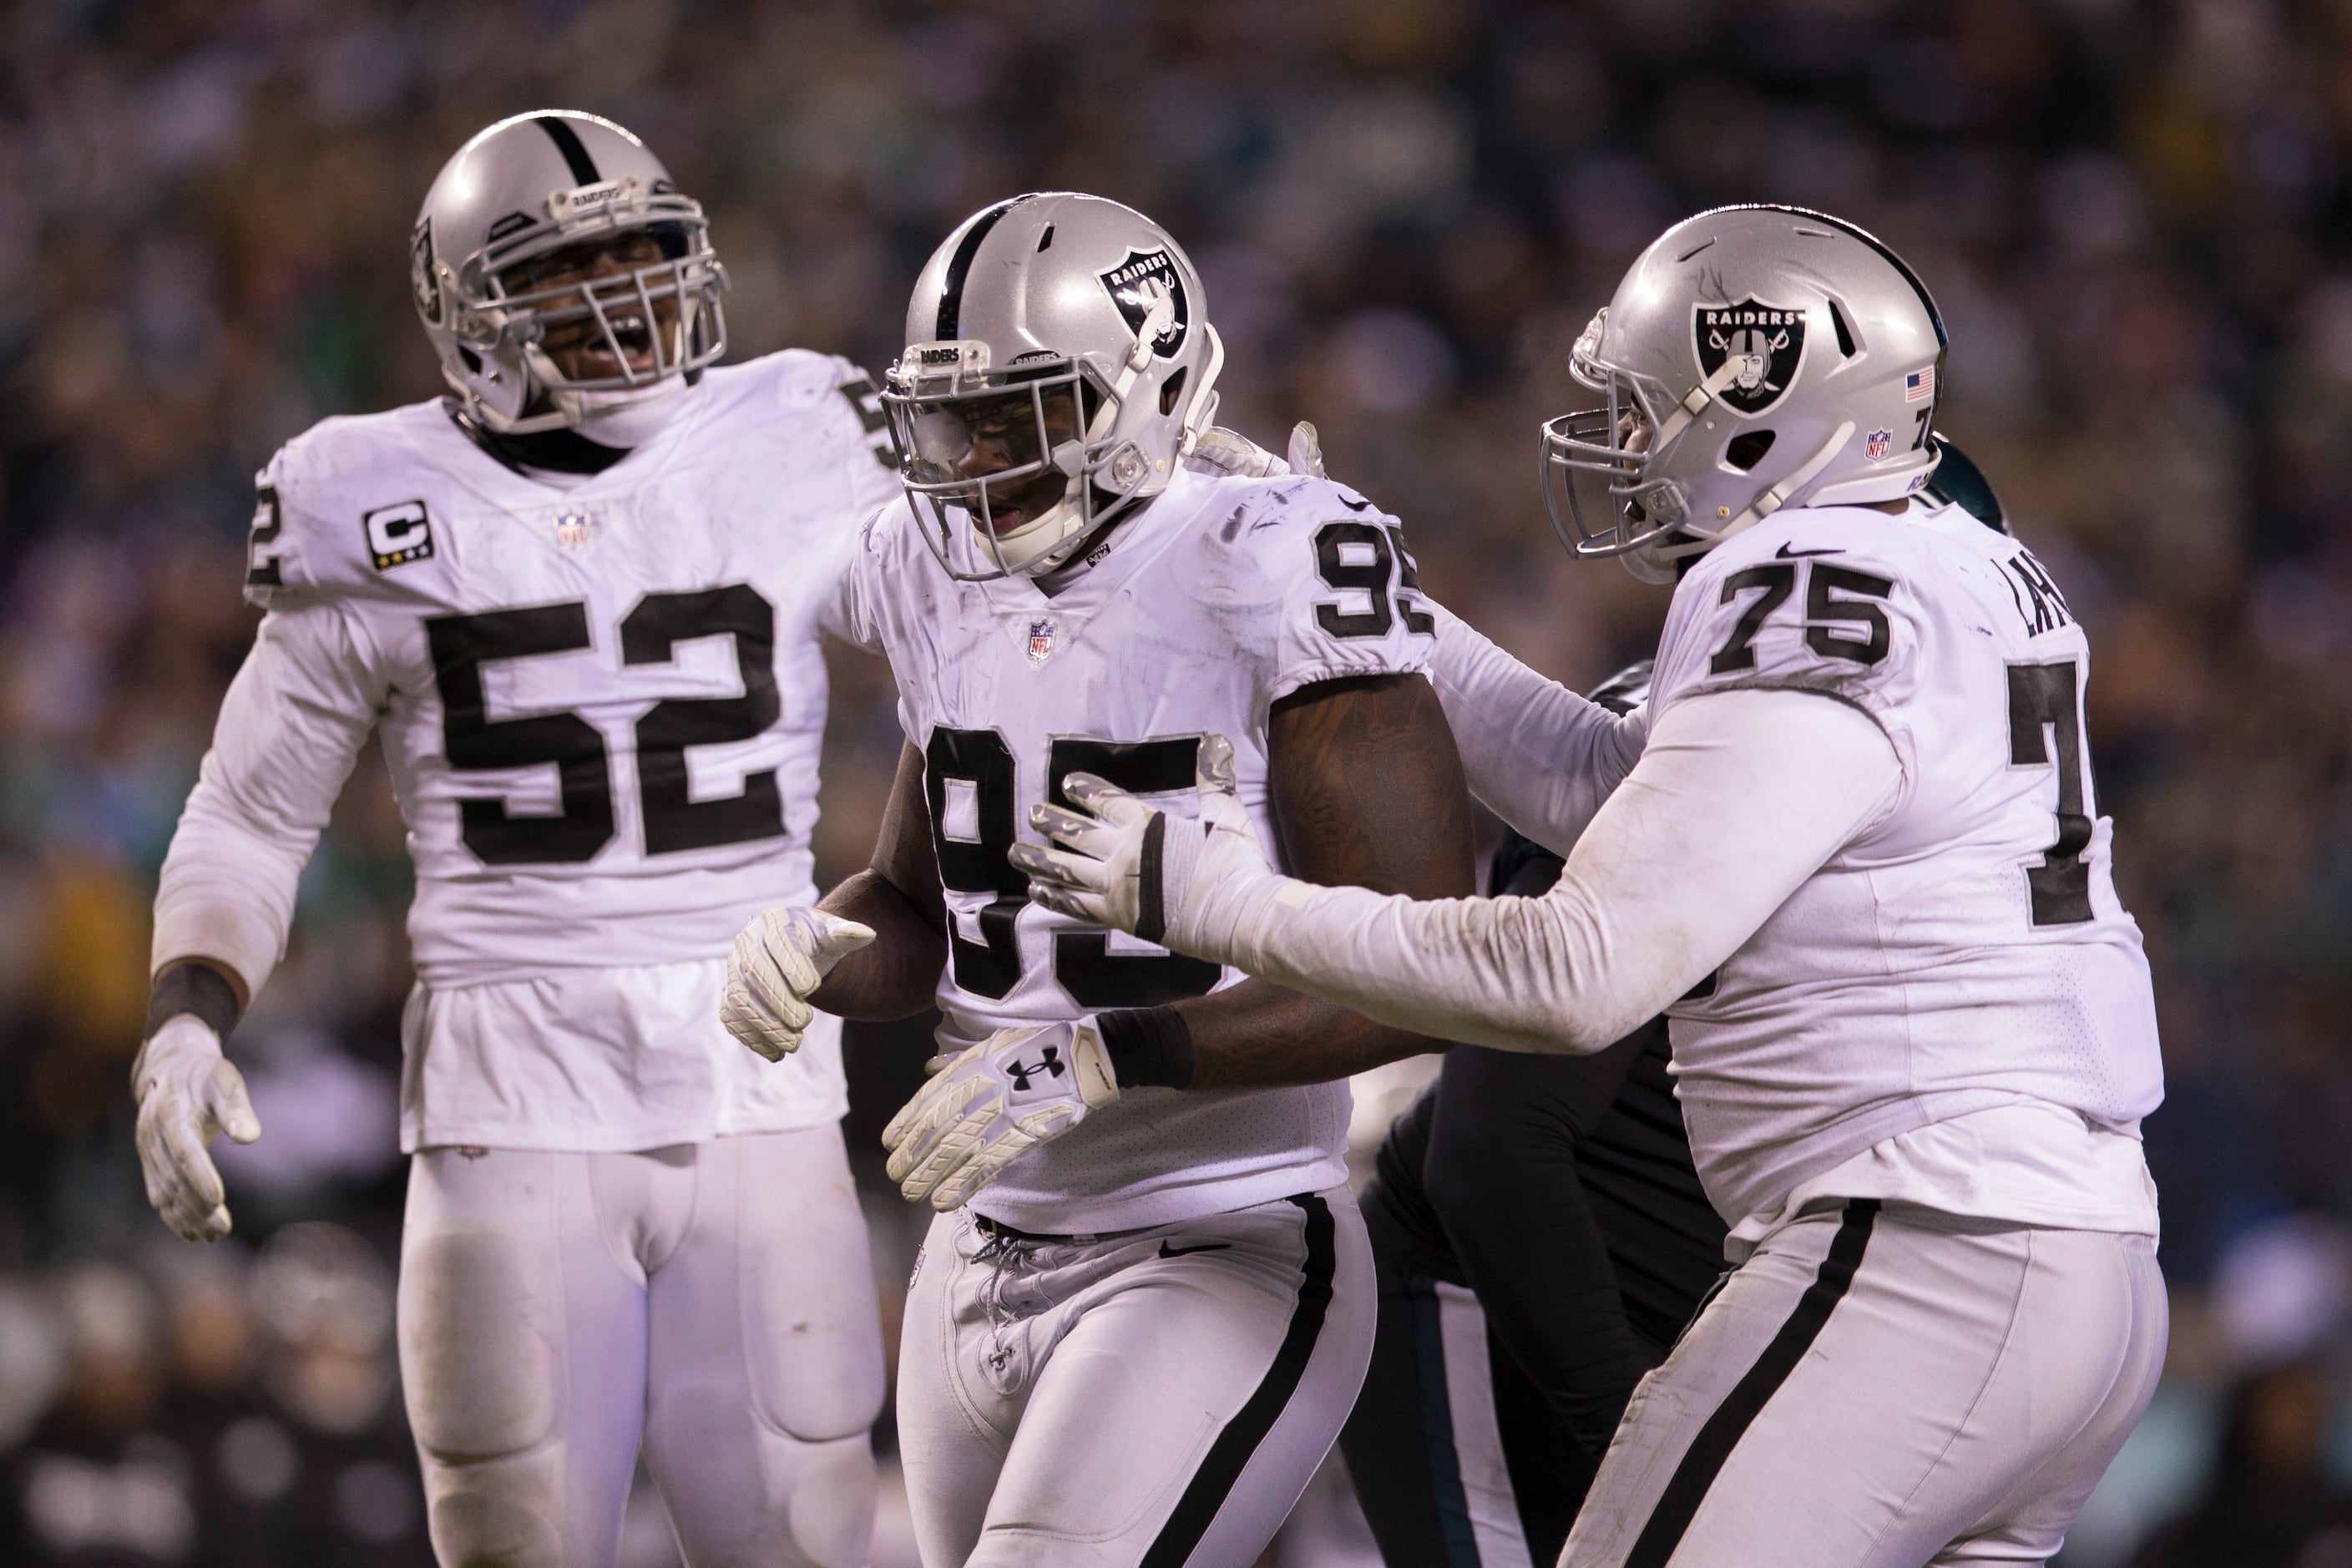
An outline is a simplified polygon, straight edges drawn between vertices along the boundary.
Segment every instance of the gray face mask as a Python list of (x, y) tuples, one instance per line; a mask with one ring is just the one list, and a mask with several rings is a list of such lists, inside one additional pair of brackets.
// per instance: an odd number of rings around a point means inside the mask
[(669, 377), (638, 391), (586, 391), (567, 395), (577, 401), (579, 416), (574, 427), (581, 436), (604, 446), (630, 450), (657, 437), (674, 416), (690, 388), (682, 378)]
[[(550, 110), (518, 115), (486, 129), (452, 157), (428, 192), (410, 239), (411, 280), (417, 311), (451, 389), (483, 426), (503, 436), (529, 434), (572, 426), (587, 394), (635, 395), (719, 361), (727, 349), (721, 299), (727, 286), (700, 205), (677, 191), (663, 163), (627, 130), (591, 114)], [(595, 282), (533, 283), (530, 264), (544, 257), (647, 231), (662, 238), (660, 257), (635, 257), (626, 272)], [(562, 371), (542, 346), (551, 338), (579, 340), (601, 340), (611, 354), (594, 373), (575, 376)], [(661, 325), (648, 335), (646, 317)]]

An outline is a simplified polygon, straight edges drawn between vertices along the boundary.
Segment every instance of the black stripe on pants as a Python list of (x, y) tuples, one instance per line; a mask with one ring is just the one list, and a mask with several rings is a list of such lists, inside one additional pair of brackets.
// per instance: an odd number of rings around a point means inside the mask
[(1335, 1269), (1334, 1223), (1328, 1205), (1317, 1194), (1304, 1194), (1288, 1199), (1304, 1212), (1306, 1254), (1297, 1303), (1284, 1339), (1260, 1384), (1218, 1436), (1158, 1537), (1141, 1560), (1141, 1568), (1180, 1568), (1198, 1545), (1249, 1461), (1297, 1390), (1314, 1351), (1331, 1300)]
[(1811, 1347), (1840, 1300), (1847, 1293), (1864, 1253), (1880, 1205), (1874, 1198), (1848, 1200), (1842, 1222), (1814, 1279), (1762, 1354), (1703, 1426), (1675, 1469), (1625, 1562), (1625, 1568), (1665, 1568), (1713, 1483), (1748, 1426)]

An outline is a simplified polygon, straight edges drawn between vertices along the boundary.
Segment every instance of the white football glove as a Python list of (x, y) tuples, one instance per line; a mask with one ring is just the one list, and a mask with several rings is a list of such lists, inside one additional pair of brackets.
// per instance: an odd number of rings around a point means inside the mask
[(1090, 1110), (1118, 1099), (1115, 1073), (1091, 1018), (1044, 1026), (1004, 1028), (951, 1059), (892, 1118), (882, 1137), (890, 1153), (887, 1170), (909, 1202), (927, 1200), (941, 1213), (961, 1205), (1020, 1155), (1076, 1125)]
[(767, 1059), (777, 1062), (796, 1048), (815, 1011), (808, 1000), (840, 958), (874, 942), (873, 929), (811, 907), (776, 906), (755, 917), (737, 936), (730, 960), (720, 1011), (721, 1023), (739, 1042)]
[(145, 1043), (132, 1068), (132, 1086), (139, 1106), (135, 1134), (149, 1202), (173, 1231), (187, 1240), (212, 1242), (226, 1237), (233, 1228), (222, 1179), (207, 1151), (214, 1137), (225, 1132), (238, 1143), (253, 1143), (262, 1132), (240, 1073), (225, 1057), (214, 1028), (191, 1014), (180, 1014), (168, 1020)]
[(1183, 458), (1184, 466), (1192, 471), (1229, 477), (1270, 478), (1295, 474), (1326, 478), (1316, 426), (1303, 420), (1294, 426), (1289, 438), (1286, 462), (1236, 431), (1217, 426), (1199, 435)]
[(1062, 780), (1064, 791), (1086, 814), (1043, 803), (1031, 809), (1031, 824), (1057, 847), (1020, 844), (1009, 851), (1010, 862), (1029, 875), (1031, 901), (1088, 923), (1122, 930), (1180, 952), (1223, 961), (1241, 902), (1223, 895), (1263, 879), (1279, 880), (1238, 797), (1230, 741), (1212, 734), (1202, 742), (1196, 781), (1201, 812), (1195, 822), (1169, 816), (1094, 774), (1075, 772)]

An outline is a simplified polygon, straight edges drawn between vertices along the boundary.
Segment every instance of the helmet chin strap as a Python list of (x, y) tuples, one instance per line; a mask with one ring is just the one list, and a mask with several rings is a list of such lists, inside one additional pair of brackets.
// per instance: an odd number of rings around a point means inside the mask
[(1705, 532), (1686, 520), (1618, 558), (1639, 581), (1663, 585), (1675, 581), (1677, 562), (1707, 551), (1786, 506), (1832, 461), (1849, 441), (1856, 426), (1850, 420), (1842, 422), (1820, 448), (1795, 470), (1762, 493), (1718, 529)]
[(1856, 426), (1851, 419), (1843, 421), (1816, 452), (1780, 481), (1758, 496), (1748, 506), (1714, 532), (1712, 539), (1719, 542), (1771, 515), (1801, 492), (1831, 462), (1851, 439)]
[(1649, 444), (1650, 451), (1662, 451), (1676, 437), (1680, 436), (1707, 405), (1716, 400), (1738, 377), (1742, 362), (1736, 356), (1727, 356), (1724, 363), (1711, 375), (1693, 389), (1664, 421)]
[(1066, 484), (1063, 498), (1036, 517), (1011, 530), (992, 533), (992, 551), (1003, 572), (1020, 575), (1048, 554), (1085, 525), (1084, 510), (1077, 499), (1078, 487), (1085, 480), (1074, 479)]

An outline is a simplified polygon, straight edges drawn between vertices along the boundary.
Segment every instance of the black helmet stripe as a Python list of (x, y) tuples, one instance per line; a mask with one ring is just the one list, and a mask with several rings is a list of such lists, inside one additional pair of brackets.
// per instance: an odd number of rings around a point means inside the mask
[(1915, 292), (1933, 324), (1940, 351), (1949, 343), (1947, 331), (1939, 312), (1923, 281), (1899, 255), (1873, 235), (1852, 223), (1825, 213), (1783, 204), (1754, 203), (1727, 205), (1698, 216), (1710, 216), (1717, 212), (1748, 211), (1776, 211), (1820, 221), (1867, 245), (1892, 265)]
[(582, 185), (599, 183), (603, 176), (580, 138), (565, 119), (552, 114), (535, 117), (534, 122), (543, 130), (563, 156), (575, 181)]
[(954, 339), (959, 331), (961, 298), (970, 267), (985, 237), (1011, 207), (1032, 197), (1026, 195), (1008, 199), (982, 212), (970, 225), (950, 259), (935, 323), (935, 338), (942, 341)]

